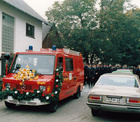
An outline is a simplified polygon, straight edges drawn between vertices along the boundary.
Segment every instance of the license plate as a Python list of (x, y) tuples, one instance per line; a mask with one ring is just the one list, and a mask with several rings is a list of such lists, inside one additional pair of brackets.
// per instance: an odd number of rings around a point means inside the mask
[(118, 99), (120, 98), (106, 98), (105, 102), (106, 101), (108, 103), (125, 103), (125, 102), (124, 98)]

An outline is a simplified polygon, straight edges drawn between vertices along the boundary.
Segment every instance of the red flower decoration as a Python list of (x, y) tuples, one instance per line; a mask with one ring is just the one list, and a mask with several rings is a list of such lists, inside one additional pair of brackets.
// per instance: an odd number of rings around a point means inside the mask
[(44, 95), (46, 94), (42, 93), (42, 97), (46, 96)]
[(54, 86), (57, 88), (60, 86), (58, 85)]
[(34, 93), (33, 89), (31, 92), (32, 93)]
[(13, 88), (10, 88), (10, 90), (13, 90)]
[(23, 92), (20, 93), (23, 94)]
[(56, 73), (57, 77), (59, 74), (60, 73)]
[(52, 97), (54, 97), (54, 94), (51, 94)]

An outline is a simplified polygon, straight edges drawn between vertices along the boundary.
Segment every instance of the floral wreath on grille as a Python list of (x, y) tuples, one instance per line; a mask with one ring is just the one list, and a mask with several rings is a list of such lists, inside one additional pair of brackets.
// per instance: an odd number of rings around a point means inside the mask
[[(62, 68), (60, 67), (59, 67), (55, 69), (55, 78), (54, 87), (52, 93), (48, 94), (44, 94), (43, 91), (35, 89), (30, 92), (19, 91), (15, 89), (17, 88), (6, 88), (5, 90), (1, 91), (0, 92), (0, 98), (1, 100), (5, 99), (9, 96), (12, 96), (14, 100), (15, 99), (19, 101), (22, 100), (27, 100), (29, 101), (35, 99), (33, 98), (37, 98), (42, 102), (56, 102), (59, 98), (59, 93), (60, 93), (63, 80), (62, 72)], [(27, 79), (31, 80), (32, 81), (34, 79), (38, 79), (38, 76), (35, 75), (35, 70), (31, 70), (33, 71), (29, 73), (28, 71), (29, 67), (28, 66), (26, 70), (24, 69), (20, 70), (19, 73), (18, 73), (13, 77), (17, 80), (22, 80), (22, 84), (24, 84)], [(27, 74), (24, 72), (28, 72)], [(23, 74), (25, 75), (22, 75)], [(30, 74), (32, 75), (29, 75)]]

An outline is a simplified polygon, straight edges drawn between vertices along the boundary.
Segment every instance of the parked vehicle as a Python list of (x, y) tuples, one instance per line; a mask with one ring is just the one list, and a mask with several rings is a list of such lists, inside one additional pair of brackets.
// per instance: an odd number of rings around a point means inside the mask
[(74, 51), (67, 49), (56, 49), (56, 47), (53, 47), (53, 49), (42, 49), (38, 52), (31, 50), (27, 52), (17, 52), (14, 58), (8, 73), (7, 74), (3, 79), (3, 96), (5, 100), (5, 104), (8, 108), (12, 108), (16, 106), (17, 105), (23, 105), (36, 106), (49, 104), (49, 110), (52, 112), (56, 111), (59, 101), (73, 95), (75, 99), (76, 98), (79, 98), (82, 90), (83, 89), (84, 73), (83, 59), (79, 52)]
[(131, 69), (118, 69), (118, 70), (111, 72), (114, 73), (126, 73), (133, 74), (133, 70)]
[(140, 84), (139, 77), (136, 75), (128, 73), (109, 73), (101, 76), (95, 85), (91, 90), (88, 95), (88, 100), (87, 104), (91, 109), (92, 116), (99, 115), (99, 111), (103, 111), (122, 112), (140, 112)]

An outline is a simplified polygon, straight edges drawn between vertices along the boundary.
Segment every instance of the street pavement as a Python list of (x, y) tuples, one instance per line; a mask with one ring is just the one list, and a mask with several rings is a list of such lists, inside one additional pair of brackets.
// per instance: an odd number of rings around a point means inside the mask
[(39, 107), (20, 106), (18, 106), (14, 109), (9, 109), (5, 107), (4, 102), (0, 102), (0, 122), (110, 122), (135, 121), (140, 121), (140, 118), (138, 114), (126, 114), (118, 113), (102, 112), (100, 116), (94, 117), (91, 115), (91, 111), (89, 107), (86, 104), (87, 100), (87, 96), (90, 89), (88, 86), (85, 86), (79, 99), (73, 99), (73, 97), (70, 97), (60, 102), (59, 106), (56, 112), (55, 113), (51, 113), (47, 111), (46, 107), (43, 106)]

